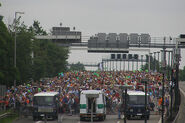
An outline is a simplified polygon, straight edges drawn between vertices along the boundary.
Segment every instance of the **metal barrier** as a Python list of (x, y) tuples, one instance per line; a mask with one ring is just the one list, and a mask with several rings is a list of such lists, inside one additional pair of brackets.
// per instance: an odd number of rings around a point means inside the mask
[(4, 97), (6, 93), (7, 90), (5, 85), (0, 85), (0, 97)]

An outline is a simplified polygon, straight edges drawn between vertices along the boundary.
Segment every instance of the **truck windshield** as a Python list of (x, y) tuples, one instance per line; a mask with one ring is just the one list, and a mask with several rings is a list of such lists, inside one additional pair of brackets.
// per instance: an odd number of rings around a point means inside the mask
[(34, 97), (33, 101), (33, 105), (53, 105), (54, 103), (54, 97), (52, 96), (38, 96)]
[(134, 105), (144, 105), (145, 103), (145, 95), (129, 95), (129, 104)]

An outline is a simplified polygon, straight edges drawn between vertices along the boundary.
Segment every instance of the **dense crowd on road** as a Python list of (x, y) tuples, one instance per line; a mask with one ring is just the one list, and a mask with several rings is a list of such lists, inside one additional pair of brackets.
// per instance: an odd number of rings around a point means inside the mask
[[(110, 71), (112, 72), (104, 71), (81, 71), (79, 72), (71, 72), (61, 73), (57, 76), (53, 78), (45, 79), (36, 82), (26, 83), (24, 85), (20, 85), (15, 87), (8, 88), (6, 95), (0, 103), (5, 105), (7, 109), (8, 108), (13, 107), (15, 108), (21, 106), (32, 106), (33, 96), (36, 93), (46, 91), (60, 91), (60, 102), (61, 112), (69, 112), (69, 107), (73, 107), (75, 113), (79, 112), (79, 108), (80, 92), (83, 90), (88, 90), (92, 89), (104, 91), (107, 99), (107, 109), (108, 113), (112, 113), (116, 112), (116, 107), (119, 102), (121, 98), (120, 91), (117, 85), (132, 85), (131, 90), (139, 90), (144, 91), (144, 83), (142, 83), (142, 79), (147, 78), (148, 80), (148, 93), (150, 97), (151, 102), (156, 102), (155, 99), (159, 102), (154, 104), (160, 108), (161, 103), (162, 77), (162, 73), (153, 73), (137, 71)], [(169, 91), (169, 82), (165, 77), (165, 89), (166, 95)], [(169, 101), (169, 97), (167, 95), (165, 99), (166, 105)]]

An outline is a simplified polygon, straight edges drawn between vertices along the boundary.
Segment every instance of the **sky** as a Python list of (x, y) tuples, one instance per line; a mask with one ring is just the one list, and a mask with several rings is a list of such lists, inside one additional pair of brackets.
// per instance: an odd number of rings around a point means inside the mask
[[(15, 16), (15, 12), (20, 11), (26, 14), (21, 15), (21, 19), (28, 26), (32, 25), (34, 20), (38, 20), (43, 28), (49, 32), (53, 26), (60, 26), (60, 22), (64, 26), (68, 26), (72, 28), (76, 26), (76, 30), (81, 31), (83, 36), (91, 36), (96, 34), (100, 32), (109, 33), (149, 33), (153, 37), (162, 37), (167, 36), (177, 37), (181, 34), (185, 34), (185, 0), (0, 0), (2, 5), (0, 8), (0, 15), (5, 16), (3, 21), (7, 24), (11, 24)], [(73, 62), (81, 56), (89, 56), (89, 54), (82, 55), (81, 51), (71, 51), (71, 54), (69, 58), (69, 62)], [(185, 61), (185, 57), (182, 56), (182, 62), (181, 67), (185, 65), (183, 61)], [(94, 63), (96, 58), (95, 59), (96, 54), (91, 54), (90, 56), (94, 55)], [(104, 57), (100, 53), (99, 58)]]

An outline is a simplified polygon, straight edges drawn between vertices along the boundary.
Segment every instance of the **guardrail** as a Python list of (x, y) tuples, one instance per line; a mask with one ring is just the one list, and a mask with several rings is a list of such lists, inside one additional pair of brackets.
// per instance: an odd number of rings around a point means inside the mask
[(0, 119), (1, 119), (7, 116), (9, 113), (5, 113), (0, 115)]
[[(185, 113), (184, 108), (185, 110), (185, 93), (180, 87), (181, 97), (181, 103), (179, 107), (179, 110), (173, 122), (174, 123), (184, 123), (185, 119), (184, 115)], [(183, 96), (183, 97), (182, 98), (182, 96)]]

